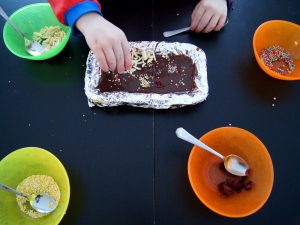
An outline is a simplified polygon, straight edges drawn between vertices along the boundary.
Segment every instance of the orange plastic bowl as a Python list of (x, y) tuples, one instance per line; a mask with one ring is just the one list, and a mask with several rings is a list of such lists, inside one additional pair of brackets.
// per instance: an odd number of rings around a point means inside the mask
[(196, 146), (193, 147), (188, 160), (188, 175), (192, 188), (197, 196), (202, 202), (206, 206), (213, 211), (219, 214), (227, 217), (236, 218), (244, 217), (252, 214), (259, 210), (266, 202), (272, 190), (274, 177), (273, 164), (270, 156), (264, 144), (255, 136), (249, 132), (243, 129), (235, 127), (222, 127), (209, 132), (199, 139), (217, 151), (224, 155), (235, 154), (240, 156), (248, 162), (252, 172), (248, 179), (254, 182), (253, 188), (249, 191), (243, 189), (240, 193), (236, 192), (229, 196), (223, 198), (217, 187), (220, 182), (224, 181), (220, 170), (222, 163), (222, 159)]
[[(286, 21), (280, 20), (272, 20), (264, 23), (259, 26), (256, 30), (254, 34), (253, 41), (253, 46), (255, 57), (259, 65), (262, 69), (265, 72), (269, 75), (275, 78), (283, 80), (300, 80), (300, 26), (294, 23)], [(273, 45), (277, 45), (285, 49), (290, 53), (294, 60), (295, 68), (294, 72), (288, 75), (281, 75), (273, 71), (264, 64), (260, 57), (261, 51), (266, 48)]]

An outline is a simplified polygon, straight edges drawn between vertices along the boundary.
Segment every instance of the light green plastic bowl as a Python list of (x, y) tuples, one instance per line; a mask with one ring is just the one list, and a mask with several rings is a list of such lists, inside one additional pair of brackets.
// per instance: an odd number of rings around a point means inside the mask
[(13, 13), (10, 18), (25, 35), (27, 37), (31, 40), (32, 38), (33, 32), (39, 32), (43, 27), (48, 26), (60, 26), (61, 28), (66, 34), (65, 38), (54, 48), (38, 56), (33, 56), (26, 52), (25, 47), (24, 40), (7, 22), (5, 25), (3, 31), (3, 37), (6, 47), (15, 55), (19, 57), (34, 60), (43, 60), (48, 59), (55, 56), (61, 52), (66, 45), (70, 37), (71, 31), (70, 27), (65, 26), (58, 21), (49, 3), (37, 3), (22, 7)]
[(68, 206), (70, 195), (70, 187), (68, 175), (62, 163), (51, 153), (43, 149), (35, 147), (26, 147), (12, 152), (0, 161), (0, 183), (5, 184), (15, 189), (20, 182), (29, 176), (34, 175), (47, 175), (53, 177), (60, 189), (61, 194), (61, 198), (59, 203), (57, 209), (45, 217), (34, 219), (20, 211), (19, 207), (17, 204), (15, 195), (0, 189), (0, 225), (58, 225), (65, 214)]

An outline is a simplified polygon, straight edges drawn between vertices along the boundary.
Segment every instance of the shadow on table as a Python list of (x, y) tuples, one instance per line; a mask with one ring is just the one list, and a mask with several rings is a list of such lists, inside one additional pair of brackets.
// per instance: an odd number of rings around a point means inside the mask
[(40, 82), (45, 83), (60, 83), (69, 82), (75, 79), (77, 80), (79, 79), (83, 82), (84, 77), (85, 73), (87, 56), (90, 50), (84, 45), (82, 40), (78, 39), (74, 39), (71, 44), (70, 41), (60, 54), (50, 59), (41, 61), (28, 61), (25, 66), (26, 68), (26, 72), (34, 79)]
[(69, 171), (68, 173), (70, 181), (71, 191), (69, 205), (66, 213), (61, 222), (61, 224), (71, 224), (79, 220), (78, 215), (81, 215), (83, 210), (84, 200), (84, 195), (81, 193), (86, 193), (86, 190), (84, 184), (80, 178), (80, 177), (75, 174), (74, 171)]
[(289, 97), (291, 90), (295, 85), (295, 83), (288, 81), (279, 80), (271, 77), (262, 71), (256, 62), (254, 58), (253, 59), (243, 63), (239, 63), (240, 67), (238, 73), (244, 76), (240, 76), (241, 80), (245, 87), (253, 93), (256, 97), (265, 102), (270, 102), (270, 100), (277, 96), (275, 95), (280, 95), (280, 98), (283, 99)]
[(193, 113), (201, 108), (201, 105), (205, 103), (205, 101), (202, 102), (195, 105), (190, 105), (173, 109), (157, 109), (145, 108), (129, 106), (126, 105), (113, 107), (102, 107), (104, 108), (98, 107), (94, 107), (91, 109), (98, 113), (104, 113), (112, 115), (117, 115), (122, 114), (120, 115), (129, 114), (133, 114), (131, 113), (138, 114), (169, 114), (171, 111), (173, 116), (174, 112), (176, 114), (184, 114), (185, 116), (190, 113)]

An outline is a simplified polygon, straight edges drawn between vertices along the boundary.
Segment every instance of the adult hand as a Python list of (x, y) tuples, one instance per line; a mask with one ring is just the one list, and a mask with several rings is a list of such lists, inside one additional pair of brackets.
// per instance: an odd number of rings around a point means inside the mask
[(132, 67), (130, 50), (128, 41), (123, 31), (108, 21), (96, 12), (92, 12), (83, 15), (78, 19), (76, 23), (76, 27), (80, 30), (85, 37), (86, 41), (88, 45), (95, 55), (99, 62), (100, 66), (103, 71), (116, 71), (121, 74)]
[(207, 33), (213, 31), (219, 31), (225, 24), (227, 16), (227, 4), (226, 0), (201, 0), (196, 6), (194, 10), (193, 11), (191, 19), (192, 19), (190, 29), (198, 33), (201, 32)]

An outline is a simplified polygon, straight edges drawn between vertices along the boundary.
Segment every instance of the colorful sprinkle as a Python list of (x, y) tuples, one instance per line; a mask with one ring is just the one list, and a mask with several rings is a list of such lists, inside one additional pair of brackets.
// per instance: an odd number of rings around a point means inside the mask
[(294, 71), (295, 67), (292, 56), (290, 55), (288, 51), (279, 46), (275, 45), (274, 46), (270, 46), (262, 51), (260, 57), (263, 60), (264, 64), (272, 70), (282, 75), (285, 75), (290, 74)]

